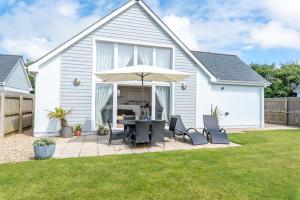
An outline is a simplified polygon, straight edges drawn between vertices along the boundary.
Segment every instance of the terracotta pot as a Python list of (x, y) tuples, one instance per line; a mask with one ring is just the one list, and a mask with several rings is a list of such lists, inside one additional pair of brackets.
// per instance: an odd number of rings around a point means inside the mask
[(80, 136), (81, 135), (81, 131), (75, 131), (75, 136)]

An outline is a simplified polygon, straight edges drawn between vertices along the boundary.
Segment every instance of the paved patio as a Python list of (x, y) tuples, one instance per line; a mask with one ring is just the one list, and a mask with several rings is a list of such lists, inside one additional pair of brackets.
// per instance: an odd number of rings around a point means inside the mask
[[(88, 156), (92, 156), (111, 155), (115, 154), (138, 153), (149, 152), (188, 149), (215, 148), (238, 146), (236, 144), (224, 145), (214, 145), (210, 144), (197, 146), (193, 146), (189, 144), (186, 144), (181, 141), (175, 142), (172, 138), (171, 140), (167, 139), (165, 148), (160, 145), (156, 145), (150, 148), (146, 147), (140, 147), (136, 149), (131, 148), (122, 144), (109, 145), (107, 137), (103, 136), (90, 135), (88, 136), (75, 137), (67, 139), (57, 137), (53, 139), (57, 140), (57, 149), (55, 155), (56, 158), (71, 157)], [(0, 139), (0, 163), (14, 162), (18, 162), (33, 159), (34, 156), (32, 144), (36, 138), (32, 137), (32, 130), (27, 130), (22, 134), (16, 134), (8, 136), (3, 139)], [(298, 129), (299, 127), (286, 126), (266, 124), (265, 128), (257, 129), (252, 128), (242, 129), (225, 129), (230, 133), (241, 133), (245, 131), (261, 131), (268, 130), (291, 129)]]
[(124, 144), (120, 141), (113, 141), (113, 145), (109, 145), (108, 136), (88, 135), (84, 136), (69, 138), (57, 138), (56, 143), (56, 150), (53, 158), (85, 157), (86, 156), (99, 156), (121, 154), (133, 154), (137, 153), (158, 152), (176, 150), (196, 149), (211, 148), (224, 148), (240, 146), (240, 145), (233, 143), (228, 144), (230, 145), (214, 144), (210, 144), (194, 146), (188, 143), (184, 143), (181, 138), (177, 138), (177, 142), (173, 139), (166, 138), (165, 148), (162, 143), (154, 144), (150, 147), (144, 145), (140, 145), (135, 148)]

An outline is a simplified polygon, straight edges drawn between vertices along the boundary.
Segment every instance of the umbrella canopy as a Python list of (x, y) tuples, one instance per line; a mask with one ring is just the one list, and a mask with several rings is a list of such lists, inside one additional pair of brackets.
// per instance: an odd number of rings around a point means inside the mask
[(148, 81), (157, 81), (174, 82), (181, 81), (188, 77), (189, 75), (188, 73), (167, 69), (157, 67), (143, 66), (134, 66), (130, 67), (127, 67), (119, 68), (102, 72), (98, 73), (96, 73), (97, 76), (104, 81), (108, 82), (123, 81), (133, 81), (137, 80)]
[(167, 69), (157, 67), (145, 66), (140, 66), (136, 66), (119, 68), (98, 73), (95, 74), (101, 79), (106, 82), (125, 81), (132, 81), (141, 80), (142, 84), (142, 102), (141, 109), (142, 113), (141, 116), (143, 120), (144, 114), (143, 110), (144, 98), (144, 93), (143, 89), (144, 85), (144, 81), (155, 81), (170, 82), (174, 82), (181, 81), (188, 77), (189, 75), (188, 73)]

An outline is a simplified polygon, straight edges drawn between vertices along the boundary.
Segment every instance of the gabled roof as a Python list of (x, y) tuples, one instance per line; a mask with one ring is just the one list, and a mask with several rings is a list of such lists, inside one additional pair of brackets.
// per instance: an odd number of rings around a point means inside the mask
[(181, 47), (194, 62), (209, 76), (211, 80), (215, 80), (215, 78), (202, 64), (191, 52), (179, 38), (175, 35), (157, 15), (151, 10), (151, 8), (146, 5), (143, 0), (131, 0), (119, 8), (87, 28), (75, 36), (58, 47), (37, 60), (33, 64), (29, 66), (29, 71), (33, 72), (37, 72), (38, 67), (44, 63), (60, 53), (69, 47), (95, 30), (99, 28), (106, 23), (126, 10), (132, 6), (136, 4), (140, 5), (143, 9), (172, 39), (177, 43), (179, 47)]
[(236, 55), (222, 54), (206, 52), (196, 51), (192, 51), (192, 52), (197, 58), (218, 80), (223, 81), (228, 81), (245, 82), (263, 84), (268, 84), (270, 83), (263, 78), (263, 77), (258, 74), (249, 66), (245, 63), (237, 56)]
[(0, 84), (3, 85), (3, 84), (8, 77), (9, 75), (17, 64), (22, 57), (17, 55), (6, 55), (0, 54)]

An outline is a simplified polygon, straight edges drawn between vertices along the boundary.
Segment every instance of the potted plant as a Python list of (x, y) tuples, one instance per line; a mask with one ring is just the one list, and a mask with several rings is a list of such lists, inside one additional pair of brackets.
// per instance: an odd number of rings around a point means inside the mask
[(222, 111), (218, 108), (218, 106), (213, 107), (213, 104), (211, 107), (211, 115), (215, 117), (219, 120), (221, 119), (223, 115)]
[(53, 118), (60, 120), (61, 124), (61, 129), (60, 131), (61, 137), (67, 138), (68, 137), (72, 137), (73, 135), (73, 127), (69, 126), (68, 127), (68, 123), (65, 117), (71, 113), (71, 110), (65, 110), (62, 108), (58, 108), (60, 107), (54, 109), (56, 110), (53, 111), (49, 111), (48, 115), (50, 119), (55, 119)]
[(99, 125), (98, 128), (98, 135), (103, 135), (101, 136), (106, 135), (109, 133), (109, 129), (103, 125)]
[(41, 137), (43, 138), (36, 139), (33, 144), (34, 149), (35, 159), (47, 159), (52, 157), (55, 151), (55, 141), (53, 139), (49, 138)]
[(108, 135), (109, 134), (109, 130), (106, 126), (104, 130), (104, 135)]
[(74, 127), (74, 135), (76, 136), (80, 136), (81, 135), (81, 131), (83, 126), (82, 124), (75, 124)]
[(98, 128), (98, 135), (105, 135), (105, 129), (104, 125), (99, 125)]

